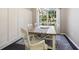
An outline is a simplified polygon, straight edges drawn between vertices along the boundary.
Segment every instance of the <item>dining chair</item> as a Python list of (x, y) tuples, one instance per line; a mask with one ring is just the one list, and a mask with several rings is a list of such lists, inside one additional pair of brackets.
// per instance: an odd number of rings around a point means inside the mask
[[(39, 34), (35, 34), (29, 33), (29, 36), (34, 39), (37, 38), (41, 39), (41, 35), (40, 37)], [(32, 29), (33, 27), (33, 25), (32, 24), (28, 24), (28, 30)], [(39, 25), (36, 23), (35, 22), (34, 27), (37, 27)]]
[(47, 50), (47, 46), (45, 42), (45, 40), (38, 40), (40, 39), (37, 40), (33, 39), (35, 40), (30, 40), (29, 33), (28, 34), (28, 29), (26, 30), (22, 28), (21, 27), (22, 36), (24, 40), (25, 44), (25, 49), (36, 50)]
[[(33, 27), (33, 25), (31, 24), (29, 24), (27, 25), (28, 31), (32, 29)], [(35, 39), (34, 34), (30, 33), (29, 32), (29, 37), (32, 38), (33, 38), (33, 41)]]
[(34, 25), (35, 27), (39, 26), (38, 23), (35, 23)]
[(26, 25), (28, 26), (28, 30), (29, 30), (34, 26), (31, 24)]

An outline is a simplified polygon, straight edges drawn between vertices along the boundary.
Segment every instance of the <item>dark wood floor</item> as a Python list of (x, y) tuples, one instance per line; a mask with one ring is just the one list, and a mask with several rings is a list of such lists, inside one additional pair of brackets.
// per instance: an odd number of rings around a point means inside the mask
[[(56, 50), (74, 50), (68, 41), (65, 37), (64, 35), (58, 35), (56, 38), (57, 46)], [(10, 45), (4, 48), (3, 50), (25, 50), (25, 48), (24, 43), (22, 38), (21, 40)]]

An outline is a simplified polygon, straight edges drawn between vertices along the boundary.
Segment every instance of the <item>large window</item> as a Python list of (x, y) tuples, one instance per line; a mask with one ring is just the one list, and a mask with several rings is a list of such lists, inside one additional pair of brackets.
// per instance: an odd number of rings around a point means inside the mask
[(49, 25), (50, 26), (55, 25), (56, 21), (56, 9), (54, 8), (39, 8), (38, 11), (39, 9), (38, 13), (39, 11), (39, 24), (42, 25)]

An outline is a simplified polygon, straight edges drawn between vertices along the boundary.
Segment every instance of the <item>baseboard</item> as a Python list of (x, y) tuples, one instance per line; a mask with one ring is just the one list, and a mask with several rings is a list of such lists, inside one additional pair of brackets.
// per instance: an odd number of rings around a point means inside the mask
[(66, 34), (64, 32), (64, 35), (67, 39), (74, 50), (79, 50), (79, 48), (77, 44)]
[(6, 47), (15, 42), (21, 39), (20, 37), (20, 39), (16, 39), (12, 41), (10, 41), (4, 44), (0, 47), (0, 51), (1, 50)]

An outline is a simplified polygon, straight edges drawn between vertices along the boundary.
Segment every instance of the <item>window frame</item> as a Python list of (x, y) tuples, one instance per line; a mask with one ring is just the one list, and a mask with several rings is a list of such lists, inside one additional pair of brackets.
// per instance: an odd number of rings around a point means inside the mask
[[(56, 8), (56, 32), (59, 33), (60, 33), (60, 8)], [(40, 25), (39, 18), (39, 11), (37, 7), (36, 10), (36, 22), (39, 26), (43, 26), (44, 25)], [(45, 26), (49, 26), (51, 25), (47, 25)]]

